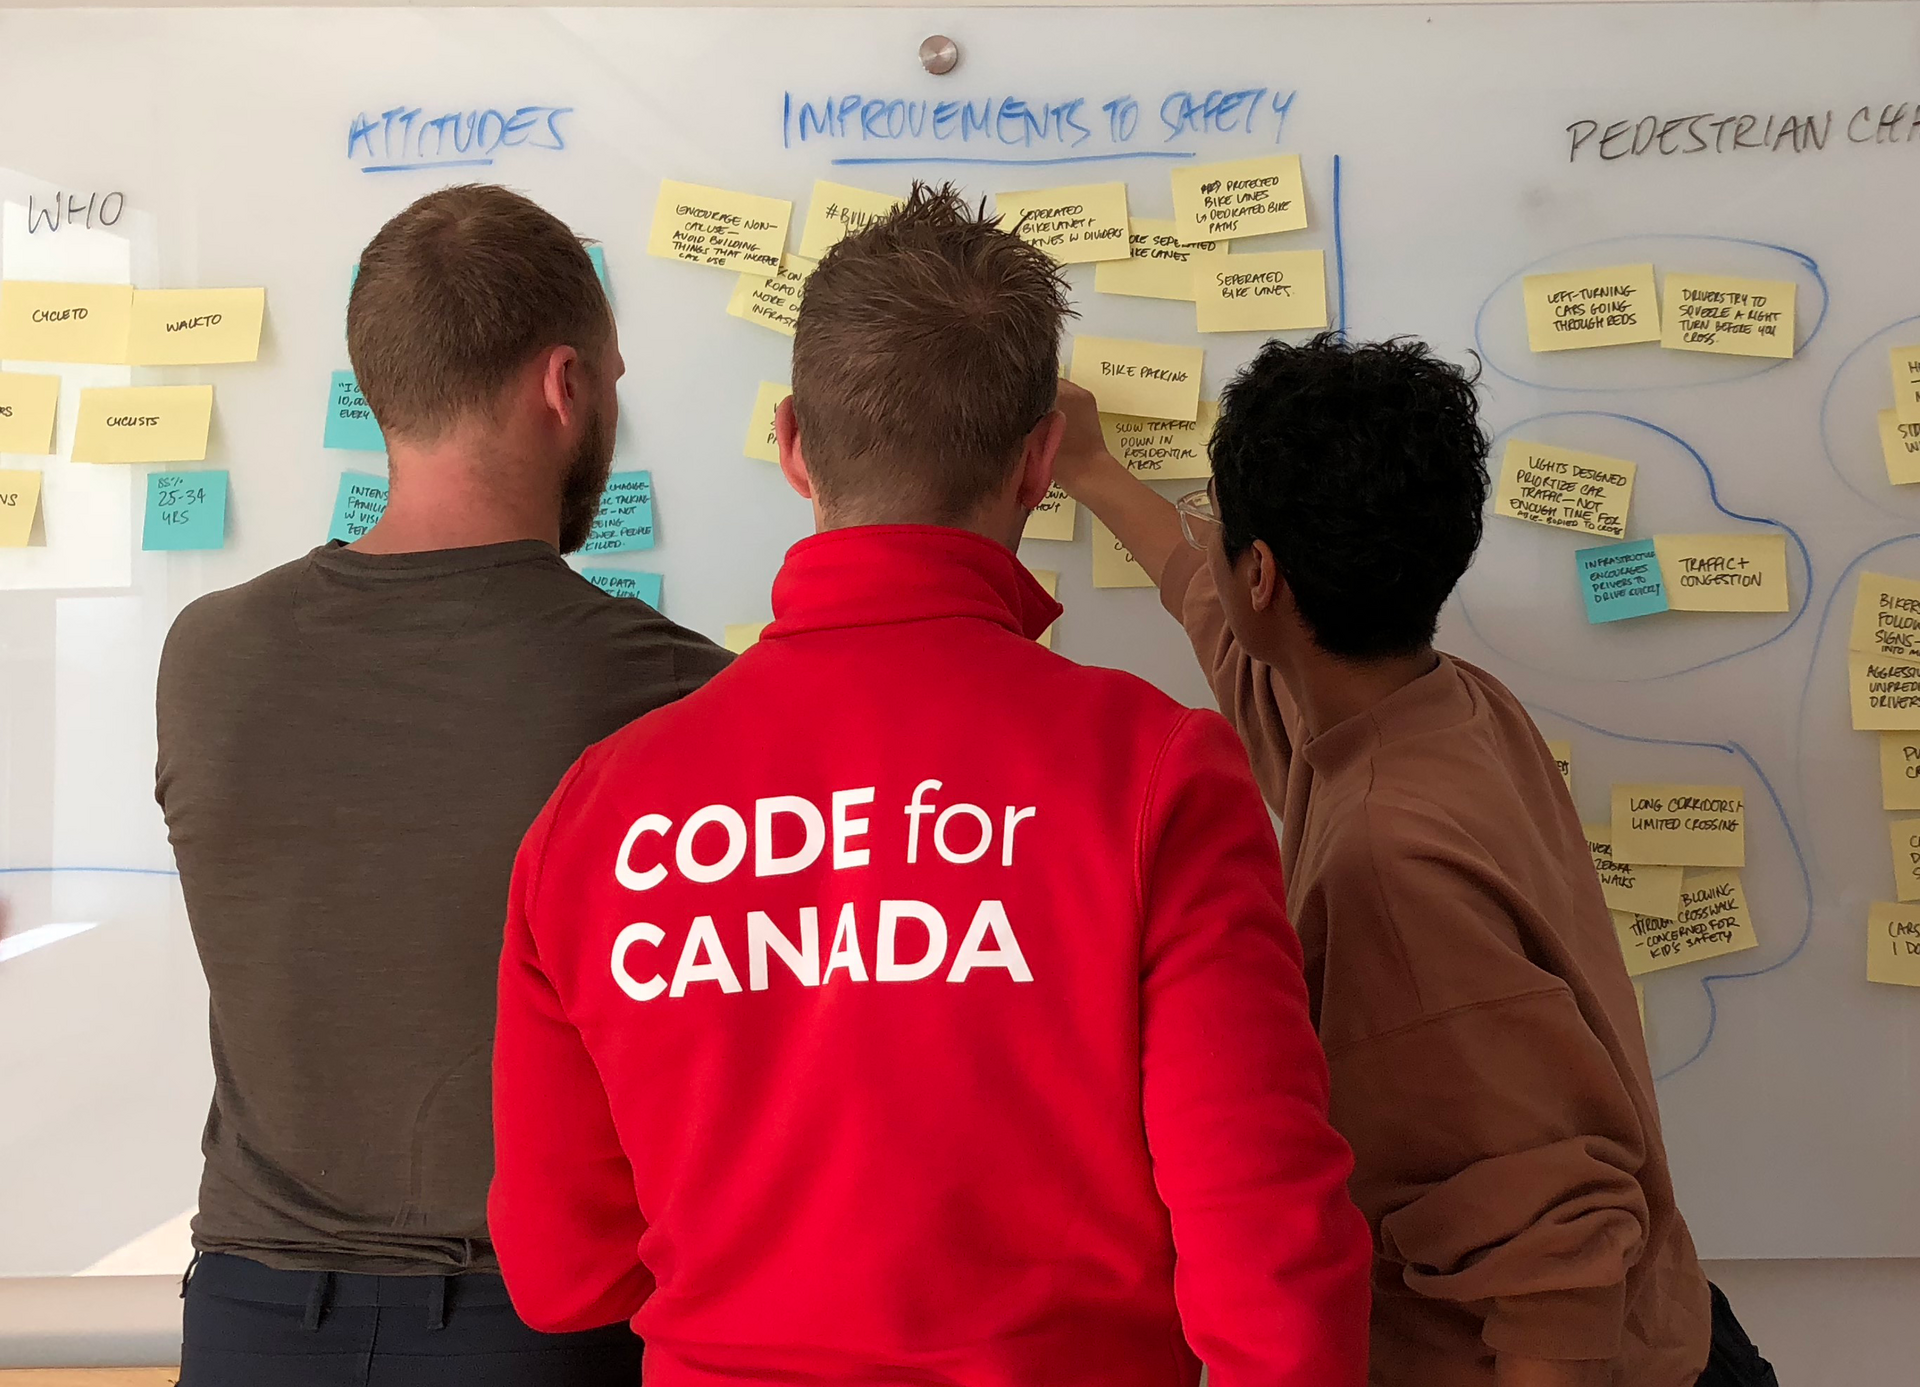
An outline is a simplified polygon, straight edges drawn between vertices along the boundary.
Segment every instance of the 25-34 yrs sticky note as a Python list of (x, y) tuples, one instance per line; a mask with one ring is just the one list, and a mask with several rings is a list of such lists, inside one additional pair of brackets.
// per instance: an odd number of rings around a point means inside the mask
[(1785, 612), (1790, 609), (1785, 535), (1777, 532), (1757, 534), (1658, 535), (1654, 539), (1670, 607), (1675, 611)]
[(133, 291), (129, 285), (0, 280), (0, 360), (97, 364), (124, 364), (127, 359), (128, 335)]
[(83, 389), (80, 393), (72, 455), (73, 462), (102, 463), (165, 463), (203, 460), (206, 455), (213, 399), (212, 385), (188, 386), (122, 387)]
[(1920, 423), (1902, 423), (1894, 409), (1878, 411), (1879, 432), (1884, 460), (1890, 483), (1900, 486), (1920, 482)]
[(1672, 349), (1759, 357), (1790, 358), (1794, 354), (1796, 285), (1790, 281), (1757, 280), (1722, 276), (1670, 273), (1665, 278), (1662, 346)]
[(1496, 514), (1556, 527), (1624, 539), (1637, 466), (1633, 462), (1514, 438), (1505, 449), (1495, 504)]
[(1661, 613), (1669, 609), (1655, 546), (1649, 539), (1576, 550), (1575, 556), (1588, 622), (1597, 624)]
[(1522, 287), (1531, 351), (1539, 352), (1661, 341), (1661, 328), (1652, 264), (1647, 263), (1524, 277)]
[(135, 365), (231, 364), (256, 361), (258, 357), (266, 292), (260, 288), (233, 289), (137, 290), (132, 297), (127, 360)]
[(1193, 421), (1198, 419), (1200, 385), (1204, 354), (1201, 349), (1146, 342), (1081, 335), (1075, 336), (1068, 379), (1094, 393), (1102, 411), (1143, 417)]
[(1920, 662), (1850, 650), (1848, 655), (1850, 700), (1852, 725), (1856, 730), (1920, 730)]
[(737, 271), (772, 275), (781, 263), (793, 206), (790, 201), (663, 179), (647, 246), (651, 255)]
[[(1048, 596), (1057, 598), (1059, 574), (1057, 570), (1038, 569), (1029, 566), (1029, 570)], [(1056, 622), (1044, 630), (1037, 638), (1038, 644), (1050, 650)]]
[(1022, 538), (1028, 540), (1071, 541), (1074, 536), (1077, 503), (1057, 484), (1050, 487), (1040, 503), (1029, 515), (1024, 528)]
[(897, 196), (818, 179), (814, 184), (800, 239), (799, 255), (816, 261), (849, 233), (865, 229), (891, 212), (901, 202)]
[(791, 394), (791, 387), (784, 384), (762, 381), (759, 385), (748, 423), (744, 447), (745, 457), (778, 464), (779, 457), (775, 428), (775, 415), (779, 404)]
[(385, 452), (384, 436), (351, 370), (332, 372), (328, 408), (323, 437), (323, 448), (330, 449), (376, 452)]
[(1616, 784), (1611, 789), (1611, 823), (1614, 857), (1623, 863), (1699, 867), (1744, 867), (1744, 791), (1734, 786), (1660, 784)]
[(1171, 172), (1175, 230), (1183, 244), (1223, 240), (1301, 229), (1308, 225), (1300, 161), (1297, 155), (1272, 155), (1237, 161), (1177, 167)]
[(328, 540), (351, 544), (368, 532), (381, 518), (388, 500), (389, 486), (387, 479), (376, 475), (347, 471), (342, 473), (328, 535)]
[(1920, 987), (1920, 906), (1908, 904), (1875, 903), (1870, 906), (1867, 935), (1867, 974), (1869, 982)]
[(1000, 226), (1050, 255), (1059, 264), (1127, 259), (1131, 255), (1126, 185), (1122, 182), (996, 193), (995, 204)]
[(1208, 447), (1219, 409), (1218, 401), (1202, 401), (1195, 421), (1146, 419), (1128, 415), (1103, 413), (1099, 416), (1107, 449), (1134, 474), (1148, 480), (1202, 479), (1212, 475)]
[(1883, 800), (1883, 807), (1888, 810), (1920, 810), (1920, 736), (1910, 732), (1885, 732), (1879, 737)]
[(148, 551), (178, 551), (211, 550), (224, 548), (229, 473), (225, 469), (189, 472), (156, 472), (148, 475), (142, 548)]
[(1920, 345), (1892, 348), (1889, 354), (1892, 376), (1896, 416), (1900, 422), (1920, 424)]
[(645, 470), (613, 473), (601, 497), (599, 510), (590, 534), (580, 552), (587, 555), (650, 549), (655, 544), (651, 473)]
[(1196, 297), (1194, 271), (1197, 263), (1225, 258), (1225, 242), (1216, 241), (1182, 244), (1177, 236), (1175, 222), (1132, 217), (1129, 222), (1129, 258), (1099, 261), (1095, 269), (1095, 289), (1101, 293), (1192, 302)]
[(1583, 830), (1609, 909), (1677, 921), (1679, 914), (1684, 867), (1624, 863), (1614, 856), (1611, 825), (1585, 825)]
[(1194, 270), (1197, 330), (1201, 332), (1270, 331), (1323, 328), (1328, 325), (1324, 253), (1318, 249), (1227, 256), (1197, 264)]
[(815, 267), (815, 262), (790, 253), (784, 259), (782, 266), (774, 275), (741, 274), (725, 310), (731, 315), (758, 324), (790, 337), (794, 336), (801, 299), (806, 280)]
[(39, 471), (21, 470), (0, 471), (0, 548), (25, 547), (28, 543), (37, 509), (43, 475)]
[(662, 605), (663, 575), (656, 573), (619, 569), (602, 569), (583, 568), (580, 575), (612, 596), (636, 598), (658, 611)]
[(1612, 915), (1630, 976), (1637, 977), (1647, 973), (1758, 947), (1750, 911), (1736, 870), (1686, 871), (1683, 882), (1678, 921), (1616, 911)]
[(1120, 588), (1155, 587), (1154, 581), (1126, 547), (1095, 515), (1092, 519), (1092, 586), (1096, 588)]
[(45, 455), (53, 452), (55, 416), (61, 381), (59, 376), (48, 374), (0, 373), (0, 454)]

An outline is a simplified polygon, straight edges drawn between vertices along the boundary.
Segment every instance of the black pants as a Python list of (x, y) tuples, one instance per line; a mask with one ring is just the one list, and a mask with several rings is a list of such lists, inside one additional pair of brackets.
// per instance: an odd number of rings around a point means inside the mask
[(1712, 1316), (1710, 1357), (1706, 1369), (1698, 1380), (1698, 1387), (1779, 1387), (1773, 1368), (1759, 1353), (1735, 1315), (1726, 1297), (1717, 1286), (1710, 1286)]
[(212, 1254), (198, 1258), (186, 1281), (181, 1387), (525, 1387), (638, 1387), (641, 1375), (641, 1342), (624, 1323), (576, 1334), (546, 1335), (531, 1329), (517, 1316), (498, 1275), (393, 1276), (277, 1271), (242, 1257)]

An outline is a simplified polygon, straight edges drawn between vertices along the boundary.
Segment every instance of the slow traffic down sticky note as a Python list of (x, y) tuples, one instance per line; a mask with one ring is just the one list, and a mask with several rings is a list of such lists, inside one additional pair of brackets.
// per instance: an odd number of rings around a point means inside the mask
[(1867, 974), (1869, 982), (1920, 987), (1920, 906), (1908, 904), (1874, 903), (1869, 908), (1867, 939)]
[(213, 398), (212, 385), (121, 387), (84, 389), (80, 393), (72, 458), (75, 463), (165, 463), (203, 460), (206, 456)]
[(1785, 612), (1790, 607), (1785, 535), (1778, 532), (1758, 534), (1658, 535), (1654, 539), (1670, 607), (1676, 611)]
[(1920, 730), (1920, 662), (1850, 650), (1848, 655), (1849, 685), (1852, 726), (1857, 730)]
[(1514, 438), (1506, 445), (1495, 503), (1496, 514), (1536, 523), (1614, 538), (1624, 538), (1637, 466), (1629, 461)]
[(760, 325), (790, 337), (794, 336), (800, 303), (806, 280), (815, 267), (815, 262), (790, 253), (784, 258), (781, 268), (773, 275), (741, 274), (726, 308), (728, 314)]
[(588, 538), (580, 551), (584, 555), (651, 549), (655, 543), (653, 505), (650, 470), (612, 473), (602, 494), (597, 515)]
[(792, 211), (790, 201), (663, 179), (647, 246), (651, 255), (736, 271), (772, 275), (780, 266)]
[(1050, 487), (1040, 503), (1029, 515), (1023, 530), (1022, 540), (1071, 541), (1074, 537), (1077, 503), (1057, 484)]
[(1617, 911), (1612, 915), (1630, 976), (1637, 977), (1648, 973), (1758, 947), (1751, 917), (1738, 872), (1727, 870), (1685, 872), (1678, 921)]
[(999, 225), (1063, 264), (1123, 260), (1131, 255), (1126, 185), (1122, 182), (996, 193), (995, 204)]
[(1122, 414), (1103, 413), (1099, 416), (1107, 450), (1134, 474), (1148, 480), (1200, 479), (1212, 475), (1208, 447), (1219, 410), (1218, 401), (1202, 401), (1195, 421), (1146, 419)]
[(1701, 867), (1744, 867), (1744, 792), (1740, 787), (1707, 785), (1617, 784), (1612, 787), (1611, 820), (1613, 856), (1622, 863)]
[(1152, 587), (1157, 585), (1121, 541), (1095, 515), (1092, 519), (1092, 586), (1098, 589)]
[(1523, 277), (1522, 289), (1531, 351), (1541, 352), (1659, 341), (1662, 336), (1652, 264), (1648, 263)]
[(1758, 357), (1789, 358), (1794, 355), (1796, 286), (1793, 282), (1745, 279), (1732, 277), (1671, 273), (1665, 277), (1662, 346), (1671, 349)]
[(1920, 736), (1910, 732), (1886, 732), (1879, 737), (1883, 806), (1886, 810), (1920, 810)]
[(0, 282), (0, 360), (97, 364), (126, 364), (133, 289), (128, 285), (115, 285), (11, 280)]
[(758, 642), (759, 638), (770, 622), (726, 624), (723, 628), (723, 647), (736, 655), (744, 653)]
[(1201, 332), (1276, 331), (1325, 328), (1328, 324), (1324, 253), (1318, 249), (1228, 256), (1199, 263), (1194, 270), (1197, 330)]
[(1890, 483), (1900, 486), (1920, 482), (1920, 423), (1902, 423), (1894, 409), (1878, 411), (1878, 421), (1883, 457)]
[(662, 603), (663, 574), (629, 570), (581, 568), (580, 575), (612, 596), (634, 598), (659, 611)]
[(229, 474), (224, 469), (189, 472), (156, 472), (148, 475), (142, 549), (148, 551), (183, 551), (216, 550), (224, 547)]
[(1100, 293), (1191, 302), (1196, 298), (1194, 269), (1201, 262), (1225, 258), (1225, 242), (1211, 241), (1185, 245), (1178, 239), (1174, 222), (1133, 217), (1129, 222), (1129, 258), (1097, 262), (1095, 270), (1095, 288)]
[(1069, 379), (1093, 393), (1102, 411), (1147, 417), (1192, 421), (1198, 418), (1200, 384), (1204, 353), (1199, 349), (1156, 343), (1080, 335), (1074, 338)]
[(817, 261), (830, 248), (849, 233), (864, 229), (891, 212), (902, 200), (896, 196), (818, 179), (814, 184), (800, 238), (799, 255)]
[[(1033, 568), (1029, 565), (1029, 571), (1047, 594), (1057, 599), (1059, 573), (1055, 570)], [(1037, 637), (1038, 643), (1044, 647), (1050, 649), (1056, 623), (1051, 625)]]
[(743, 452), (748, 458), (778, 464), (779, 457), (775, 426), (775, 417), (779, 404), (791, 394), (791, 387), (784, 384), (762, 381), (759, 385), (748, 423)]
[(1613, 853), (1611, 825), (1584, 825), (1583, 830), (1609, 909), (1677, 921), (1679, 914), (1684, 867), (1624, 863)]
[(1920, 661), (1920, 582), (1884, 574), (1868, 572), (1860, 574), (1849, 637), (1849, 650)]
[(331, 449), (376, 452), (384, 452), (386, 447), (379, 425), (359, 388), (351, 370), (332, 372), (322, 448)]
[(1272, 155), (1237, 161), (1176, 167), (1171, 174), (1175, 230), (1182, 243), (1218, 241), (1299, 229), (1308, 226), (1300, 161), (1297, 155)]
[(28, 544), (37, 510), (43, 475), (39, 471), (21, 470), (0, 471), (0, 548), (20, 548)]
[(388, 479), (376, 475), (347, 471), (342, 474), (336, 498), (336, 504), (328, 535), (329, 541), (352, 543), (364, 535), (377, 523), (384, 511), (389, 493)]
[(1920, 345), (1892, 348), (1889, 354), (1897, 419), (1903, 423), (1920, 423)]
[(1652, 540), (1641, 540), (1577, 550), (1575, 556), (1588, 623), (1598, 624), (1661, 613), (1669, 609), (1656, 549)]
[(134, 365), (232, 364), (257, 361), (264, 313), (265, 290), (260, 288), (218, 289), (135, 291), (132, 299), (127, 360)]
[(54, 451), (54, 426), (61, 381), (59, 376), (48, 374), (0, 373), (0, 454), (46, 455)]

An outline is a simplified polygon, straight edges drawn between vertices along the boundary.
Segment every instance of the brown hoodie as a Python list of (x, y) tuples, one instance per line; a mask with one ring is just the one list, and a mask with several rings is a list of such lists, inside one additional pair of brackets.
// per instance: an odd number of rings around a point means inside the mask
[(1367, 711), (1297, 745), (1297, 710), (1279, 678), (1235, 642), (1201, 555), (1183, 549), (1162, 576), (1162, 600), (1185, 626), (1222, 709), (1243, 738), (1268, 805), (1281, 816), (1288, 910), (1302, 939), (1314, 1016), (1331, 1066), (1333, 1119), (1356, 1153), (1352, 1193), (1376, 1235), (1371, 1382), (1382, 1387), (1482, 1387), (1493, 1382), (1495, 1355), (1609, 1361), (1613, 1387), (1691, 1387), (1708, 1360), (1708, 1287), (1674, 1200), (1637, 1006), (1575, 809), (1546, 746), (1518, 700), (1491, 675), (1443, 655), (1435, 669)]

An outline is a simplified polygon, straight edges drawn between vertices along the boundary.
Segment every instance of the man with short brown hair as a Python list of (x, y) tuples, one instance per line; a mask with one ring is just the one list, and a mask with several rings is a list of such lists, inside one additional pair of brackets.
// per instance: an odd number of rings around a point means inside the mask
[(615, 1318), (566, 1338), (538, 1334), (516, 1316), (500, 1281), (484, 1213), (492, 1160), (488, 1087), (495, 971), (512, 849), (569, 763), (584, 747), (705, 682), (727, 656), (637, 601), (606, 596), (561, 561), (587, 537), (610, 466), (621, 362), (611, 314), (584, 248), (562, 223), (526, 199), (497, 187), (460, 187), (425, 196), (386, 224), (363, 253), (348, 312), (348, 353), (389, 446), (391, 499), (378, 525), (351, 546), (332, 544), (181, 612), (160, 665), (158, 786), (210, 995), (215, 1078), (185, 1315), (183, 1387), (545, 1384), (594, 1387), (638, 1381), (639, 1343)]

